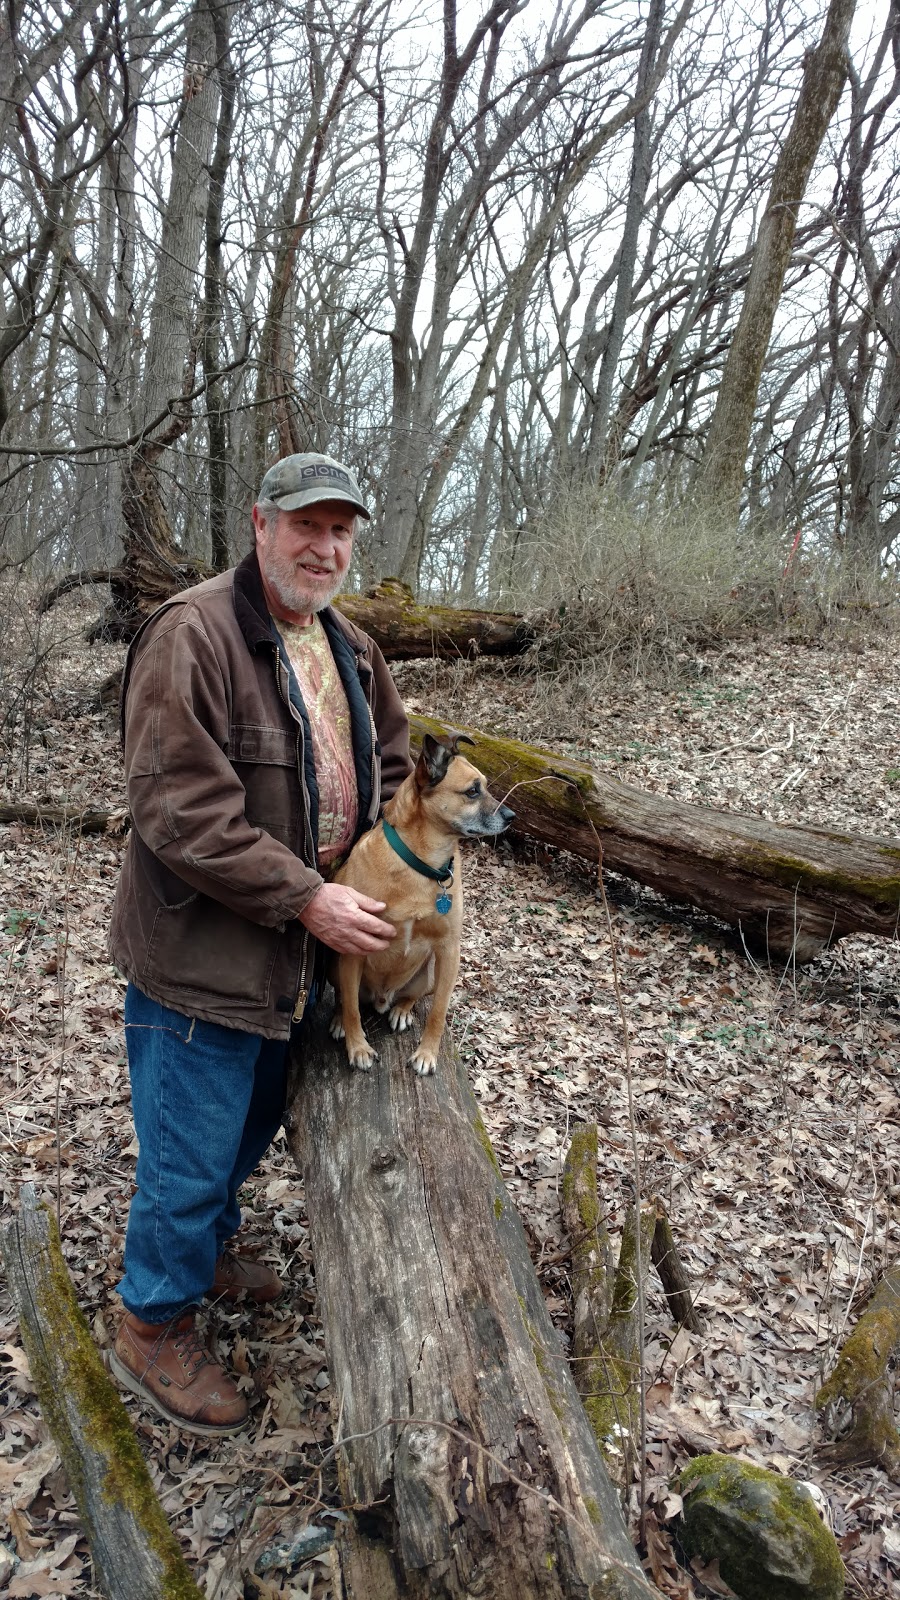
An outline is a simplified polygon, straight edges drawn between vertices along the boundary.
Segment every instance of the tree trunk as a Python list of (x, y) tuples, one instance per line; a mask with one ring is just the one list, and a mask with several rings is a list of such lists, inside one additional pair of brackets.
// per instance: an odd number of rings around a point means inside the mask
[(736, 522), (759, 384), (794, 239), (798, 209), (803, 199), (811, 170), (839, 100), (847, 73), (847, 43), (856, 0), (831, 0), (820, 44), (807, 53), (797, 109), (774, 170), (769, 196), (754, 249), (752, 265), (738, 323), (724, 369), (701, 463), (701, 478), (708, 496)]
[[(865, 931), (895, 938), (900, 914), (900, 841), (773, 823), (757, 817), (728, 814), (650, 794), (596, 772), (590, 766), (514, 740), (493, 738), (474, 728), (460, 729), (476, 741), (471, 760), (485, 772), (497, 797), (508, 798), (517, 815), (513, 830), (569, 851), (597, 864), (601, 850), (604, 866), (650, 886), (674, 901), (687, 901), (737, 926), (748, 945), (780, 959), (807, 962), (847, 933)], [(449, 725), (414, 714), (410, 719), (413, 735), (445, 735)]]
[(99, 1585), (110, 1600), (162, 1600), (176, 1594), (184, 1600), (201, 1600), (201, 1593), (193, 1580), (155, 1494), (148, 1470), (124, 1407), (108, 1375), (77, 1301), (64, 1263), (56, 1226), (45, 1206), (38, 1205), (32, 1184), (22, 1188), (20, 1216), (6, 1229), (2, 1242), (7, 1275), (19, 1317), (22, 1337), (41, 1408), (60, 1453), (88, 1540)]
[(292, 1151), (304, 1175), (317, 1280), (341, 1447), (341, 1482), (351, 1519), (341, 1527), (336, 1548), (344, 1600), (459, 1600), (476, 1594), (494, 1600), (556, 1600), (562, 1597), (644, 1597), (658, 1592), (644, 1579), (534, 1273), (520, 1223), (509, 1201), (462, 1065), (444, 1048), (435, 1077), (421, 1079), (407, 1068), (408, 1043), (381, 1027), (373, 1032), (382, 1059), (372, 1073), (352, 1072), (328, 1034), (321, 1009), (306, 1027), (295, 1057), (287, 1123)]
[(896, 1266), (886, 1272), (849, 1338), (843, 1344), (834, 1370), (816, 1397), (816, 1407), (831, 1438), (835, 1441), (828, 1451), (833, 1460), (848, 1464), (866, 1463), (878, 1466), (894, 1479), (900, 1479), (900, 1437), (894, 1421), (894, 1361), (900, 1345), (900, 1270)]

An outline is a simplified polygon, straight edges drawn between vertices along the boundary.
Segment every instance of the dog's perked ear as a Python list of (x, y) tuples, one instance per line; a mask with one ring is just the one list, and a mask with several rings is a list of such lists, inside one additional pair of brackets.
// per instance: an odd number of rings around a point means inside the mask
[(415, 780), (418, 788), (435, 787), (443, 780), (454, 754), (449, 744), (427, 733), (423, 737), (421, 750), (415, 770)]
[(450, 734), (443, 740), (426, 733), (423, 737), (422, 748), (415, 772), (416, 782), (419, 788), (436, 787), (445, 777), (451, 761), (459, 754), (458, 746), (462, 743), (474, 745), (475, 741), (463, 734)]
[(427, 733), (423, 735), (422, 747), (415, 770), (415, 782), (420, 789), (437, 786), (444, 778), (454, 754), (449, 745)]

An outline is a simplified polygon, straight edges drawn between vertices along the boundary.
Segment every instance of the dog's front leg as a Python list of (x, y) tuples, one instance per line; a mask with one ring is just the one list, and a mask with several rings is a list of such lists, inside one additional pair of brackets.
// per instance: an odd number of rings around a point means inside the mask
[(377, 1059), (377, 1055), (368, 1042), (362, 1027), (360, 1013), (359, 994), (365, 958), (360, 956), (342, 955), (338, 958), (336, 991), (338, 1003), (330, 1027), (331, 1035), (337, 1039), (344, 1039), (350, 1066), (367, 1071)]
[(450, 998), (458, 975), (460, 952), (458, 939), (444, 939), (435, 952), (434, 986), (432, 1007), (418, 1048), (409, 1059), (409, 1065), (420, 1075), (429, 1075), (435, 1071), (441, 1041), (445, 1026)]

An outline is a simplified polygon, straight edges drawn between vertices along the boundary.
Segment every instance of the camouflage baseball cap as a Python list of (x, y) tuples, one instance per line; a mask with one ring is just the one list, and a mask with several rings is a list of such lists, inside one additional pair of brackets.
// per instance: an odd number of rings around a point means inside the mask
[(290, 511), (325, 500), (348, 501), (365, 520), (370, 520), (370, 514), (363, 501), (356, 477), (348, 468), (324, 454), (306, 452), (286, 456), (269, 468), (262, 481), (259, 500), (273, 502), (281, 511)]

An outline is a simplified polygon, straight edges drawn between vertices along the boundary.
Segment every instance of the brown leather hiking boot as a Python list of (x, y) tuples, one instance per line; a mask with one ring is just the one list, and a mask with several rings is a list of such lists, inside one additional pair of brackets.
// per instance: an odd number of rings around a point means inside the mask
[(149, 1324), (128, 1312), (120, 1325), (110, 1359), (111, 1370), (121, 1383), (152, 1405), (161, 1415), (189, 1432), (202, 1435), (231, 1434), (241, 1429), (247, 1420), (249, 1405), (223, 1367), (216, 1362), (196, 1329), (194, 1315), (189, 1313), (166, 1324)]
[(213, 1297), (230, 1302), (236, 1300), (243, 1292), (252, 1303), (263, 1304), (276, 1300), (284, 1291), (284, 1285), (273, 1270), (260, 1263), (241, 1255), (225, 1250), (216, 1262), (214, 1282), (208, 1294)]

